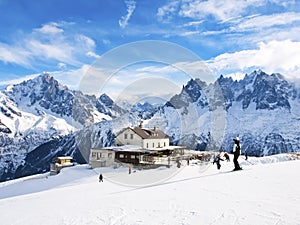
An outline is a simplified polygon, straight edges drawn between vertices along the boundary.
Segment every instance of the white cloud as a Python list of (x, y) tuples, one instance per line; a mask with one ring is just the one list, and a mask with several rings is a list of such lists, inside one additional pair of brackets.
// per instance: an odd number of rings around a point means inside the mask
[(129, 0), (125, 1), (125, 3), (127, 8), (127, 12), (126, 16), (122, 16), (120, 20), (119, 19), (119, 24), (121, 28), (125, 28), (127, 26), (128, 22), (132, 15), (132, 14), (134, 11), (136, 7), (136, 2), (133, 0)]
[(206, 1), (196, 0), (194, 1), (187, 1), (183, 2), (179, 15), (185, 17), (201, 19), (209, 15), (213, 16), (218, 20), (222, 21), (226, 21), (230, 19), (235, 17), (239, 17), (248, 7), (253, 6), (258, 7), (265, 4), (266, 1), (258, 0), (241, 1), (239, 0), (225, 0), (221, 1), (217, 0), (210, 0)]
[(75, 37), (76, 43), (77, 41), (79, 45), (80, 44), (83, 48), (91, 49), (95, 47), (96, 46), (95, 41), (88, 37), (84, 35), (80, 34), (78, 35), (76, 35)]
[(86, 53), (87, 56), (92, 57), (97, 59), (101, 57), (100, 56), (94, 52), (90, 51)]
[(292, 24), (292, 23), (300, 21), (300, 13), (290, 12), (286, 12), (284, 13), (275, 14), (269, 15), (258, 15), (254, 16), (251, 18), (247, 18), (243, 21), (238, 24), (236, 30), (241, 31), (253, 29), (260, 29), (275, 26)]
[(213, 16), (217, 21), (227, 22), (233, 19), (239, 18), (248, 14), (248, 10), (250, 7), (255, 8), (265, 6), (269, 3), (271, 3), (281, 7), (286, 7), (293, 4), (293, 2), (288, 2), (281, 0), (221, 0), (223, 1), (217, 0), (174, 0), (159, 8), (157, 14), (158, 18), (163, 22), (167, 22), (174, 17), (177, 16), (185, 17), (197, 20), (206, 18), (208, 16)]
[(44, 24), (41, 28), (35, 29), (35, 31), (45, 34), (55, 34), (62, 33), (64, 30), (60, 28), (59, 29), (59, 24), (54, 22), (46, 24)]
[(66, 64), (64, 63), (58, 63), (58, 68), (62, 69), (65, 68), (66, 68)]
[(32, 55), (41, 57), (42, 58), (46, 60), (52, 60), (50, 59), (61, 61), (70, 64), (74, 65), (78, 63), (72, 56), (73, 47), (71, 46), (67, 43), (57, 42), (53, 43), (49, 43), (49, 44), (36, 39), (33, 39), (28, 41), (27, 45), (28, 49), (30, 49)]
[(28, 67), (30, 66), (30, 54), (27, 50), (22, 47), (17, 45), (13, 46), (8, 45), (6, 44), (0, 43), (0, 61), (2, 61), (5, 63), (12, 63)]
[(176, 0), (176, 1), (169, 2), (168, 4), (163, 6), (158, 9), (157, 14), (159, 20), (163, 22), (167, 22), (171, 20), (169, 19), (172, 19), (174, 14), (177, 13), (180, 1)]
[[(82, 61), (87, 60), (92, 56), (97, 58), (97, 54), (92, 54), (96, 47), (95, 42), (90, 38), (84, 35), (68, 31), (61, 28), (64, 24), (64, 23), (59, 24), (52, 22), (41, 26), (43, 27), (35, 29), (30, 33), (26, 34), (22, 33), (17, 35), (21, 35), (9, 44), (0, 42), (0, 61), (7, 63), (11, 63), (23, 66), (27, 68), (32, 68), (32, 65), (41, 64), (62, 63), (66, 65), (78, 66), (82, 65)], [(71, 23), (67, 23), (65, 24), (72, 25)]]
[(271, 41), (266, 43), (262, 42), (258, 44), (257, 49), (238, 51), (238, 52), (222, 54), (207, 62), (210, 68), (216, 72), (218, 76), (221, 73), (225, 73), (248, 72), (254, 68), (262, 69), (268, 73), (273, 73), (278, 72), (290, 78), (299, 78), (300, 74), (300, 64), (299, 60), (300, 54), (300, 42), (295, 42), (288, 40), (283, 41)]
[(201, 20), (197, 21), (192, 21), (184, 24), (183, 27), (197, 26), (201, 25), (204, 21), (205, 20)]

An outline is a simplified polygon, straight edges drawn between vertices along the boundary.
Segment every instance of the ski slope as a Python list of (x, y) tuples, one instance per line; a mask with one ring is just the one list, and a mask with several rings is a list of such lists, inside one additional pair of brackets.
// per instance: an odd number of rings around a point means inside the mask
[[(141, 224), (176, 224), (251, 225), (255, 224), (286, 225), (295, 225), (300, 224), (300, 181), (299, 177), (300, 165), (300, 160), (290, 160), (288, 153), (260, 158), (249, 157), (247, 162), (240, 156), (239, 161), (244, 170), (232, 172), (233, 162), (221, 161), (222, 168), (218, 171), (215, 164), (203, 169), (192, 161), (188, 167), (183, 161), (183, 166), (179, 169), (175, 167), (169, 169), (161, 168), (150, 170), (138, 170), (128, 175), (128, 168), (104, 168), (92, 170), (86, 164), (64, 169), (59, 175), (49, 177), (47, 173), (28, 177), (16, 180), (0, 183), (0, 203), (1, 225), (34, 224), (53, 225), (74, 224), (124, 224), (128, 225)], [(104, 177), (104, 183), (97, 182), (100, 171)]]

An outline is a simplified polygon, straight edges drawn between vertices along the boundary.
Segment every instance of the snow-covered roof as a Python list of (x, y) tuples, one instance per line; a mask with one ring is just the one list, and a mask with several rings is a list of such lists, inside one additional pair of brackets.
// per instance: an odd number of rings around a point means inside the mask
[[(123, 151), (140, 152), (148, 152), (159, 151), (168, 150), (183, 149), (186, 147), (184, 146), (169, 146), (157, 148), (145, 149), (137, 145), (125, 145), (121, 146), (113, 146), (101, 148), (102, 149), (110, 150), (115, 151)], [(95, 149), (94, 147), (93, 149)]]
[(118, 151), (124, 151), (139, 152), (145, 152), (149, 150), (147, 150), (142, 148), (142, 147), (135, 145), (125, 145), (121, 146), (113, 146), (101, 148), (103, 149), (115, 151), (117, 152)]
[(146, 128), (138, 127), (130, 128), (132, 127), (128, 127), (120, 131), (117, 135), (117, 136), (124, 132), (125, 130), (130, 129), (138, 135), (143, 139), (167, 139), (170, 137), (162, 131), (155, 127), (153, 128)]
[(74, 158), (70, 156), (60, 156), (56, 158), (62, 160), (67, 160), (67, 159), (71, 160)]

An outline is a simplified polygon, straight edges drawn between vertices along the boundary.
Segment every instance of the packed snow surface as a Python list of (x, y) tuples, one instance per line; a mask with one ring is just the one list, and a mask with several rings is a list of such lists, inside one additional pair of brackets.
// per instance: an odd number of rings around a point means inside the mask
[[(300, 165), (300, 160), (292, 160), (288, 154), (283, 154), (259, 158), (250, 157), (246, 162), (242, 155), (239, 161), (244, 170), (232, 172), (233, 162), (221, 161), (221, 170), (217, 170), (216, 165), (202, 166), (192, 160), (188, 166), (183, 160), (181, 169), (176, 167), (147, 170), (135, 170), (130, 175), (127, 168), (105, 168), (89, 169), (87, 165), (80, 165), (64, 169), (57, 176), (48, 176), (49, 174), (42, 174), (0, 183), (0, 199), (1, 225), (12, 224), (52, 224), (79, 224), (129, 224), (192, 224), (251, 225), (255, 224), (286, 225), (295, 225), (300, 224), (300, 181), (299, 177)], [(103, 174), (105, 182), (98, 182), (99, 173)], [(135, 185), (138, 180), (148, 180), (145, 184)], [(159, 179), (165, 174), (171, 175), (166, 179)]]

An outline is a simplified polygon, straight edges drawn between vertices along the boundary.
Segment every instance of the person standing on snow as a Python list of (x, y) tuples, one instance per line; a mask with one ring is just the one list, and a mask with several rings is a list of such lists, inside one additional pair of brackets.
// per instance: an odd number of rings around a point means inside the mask
[(101, 173), (99, 176), (99, 182), (103, 182), (103, 175)]
[(233, 139), (234, 143), (233, 152), (234, 156), (233, 160), (234, 164), (234, 171), (239, 170), (241, 170), (242, 169), (239, 164), (238, 161), (239, 156), (241, 152), (241, 148), (239, 138), (237, 137)]
[(213, 164), (216, 163), (218, 171), (221, 167), (220, 161), (223, 161), (222, 157), (221, 159), (221, 154), (220, 153), (218, 154), (214, 157)]

